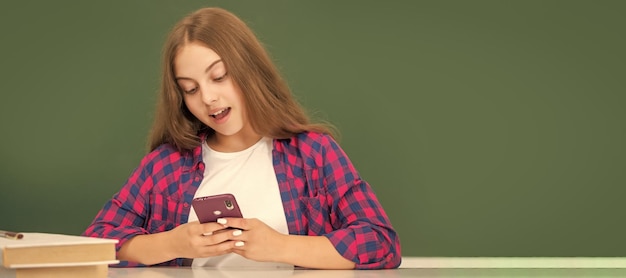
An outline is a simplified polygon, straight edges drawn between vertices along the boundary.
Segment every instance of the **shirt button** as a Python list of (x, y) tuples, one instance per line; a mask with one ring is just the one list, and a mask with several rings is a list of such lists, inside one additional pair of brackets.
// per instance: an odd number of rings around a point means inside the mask
[(188, 203), (184, 203), (183, 205), (185, 208), (189, 207), (189, 204)]

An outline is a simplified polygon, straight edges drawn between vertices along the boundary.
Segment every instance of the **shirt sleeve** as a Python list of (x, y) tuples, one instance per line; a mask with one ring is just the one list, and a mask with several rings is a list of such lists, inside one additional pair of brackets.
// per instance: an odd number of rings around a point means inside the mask
[[(148, 201), (142, 196), (149, 196), (149, 192), (153, 187), (151, 175), (149, 173), (150, 164), (147, 156), (132, 173), (123, 187), (109, 200), (106, 203), (83, 233), (84, 236), (104, 238), (111, 238), (120, 240), (116, 246), (116, 252), (119, 252), (121, 246), (134, 236), (139, 235), (148, 234), (146, 227), (149, 208)], [(143, 266), (140, 264), (126, 261), (122, 261), (117, 265), (112, 265), (117, 267), (136, 266)]]
[(359, 177), (358, 173), (344, 152), (331, 137), (322, 137), (329, 141), (323, 143), (323, 170), (327, 187), (328, 201), (331, 210), (330, 215), (331, 225), (338, 228), (325, 235), (331, 242), (342, 256), (356, 263), (356, 269), (370, 269), (397, 268), (401, 262), (401, 250), (398, 236), (370, 185)]

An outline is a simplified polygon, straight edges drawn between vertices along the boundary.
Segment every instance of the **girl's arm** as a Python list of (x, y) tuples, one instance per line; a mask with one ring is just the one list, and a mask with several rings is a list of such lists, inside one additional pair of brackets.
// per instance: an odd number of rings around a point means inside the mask
[(258, 219), (234, 218), (223, 218), (219, 220), (227, 227), (237, 228), (240, 232), (230, 239), (235, 242), (233, 252), (252, 260), (286, 263), (308, 268), (325, 269), (355, 269), (355, 263), (345, 258), (339, 254), (329, 239), (323, 236), (313, 236), (289, 235), (281, 234), (270, 227)]
[[(297, 226), (300, 230), (290, 232), (298, 235), (282, 235), (255, 219), (225, 219), (228, 226), (242, 229), (243, 233), (239, 236), (240, 246), (233, 251), (252, 260), (283, 262), (310, 268), (346, 268), (369, 269), (394, 268), (399, 266), (401, 261), (399, 239), (386, 214), (369, 185), (361, 179), (346, 155), (330, 137), (311, 133), (298, 136), (296, 143), (290, 147), (301, 151), (287, 154), (295, 156), (294, 161), (301, 159), (306, 163), (304, 171), (314, 171), (307, 178), (305, 186), (317, 192), (310, 196), (289, 196), (295, 200), (285, 206), (296, 211), (287, 211), (288, 215), (298, 215)], [(289, 194), (301, 189), (290, 188)]]
[(152, 265), (173, 260), (177, 258), (191, 258), (216, 256), (230, 253), (235, 246), (235, 242), (231, 240), (234, 236), (230, 233), (223, 231), (223, 226), (216, 223), (209, 223), (201, 224), (197, 221), (183, 224), (172, 230), (153, 234), (138, 235), (125, 242), (121, 247), (117, 255), (119, 260), (135, 262), (147, 265)]
[[(334, 230), (323, 235), (328, 238), (339, 254), (356, 263), (356, 269), (366, 269), (397, 268), (401, 262), (401, 252), (399, 238), (388, 217), (370, 185), (362, 179), (346, 154), (330, 136), (320, 134), (320, 137), (313, 138), (309, 144), (313, 146), (318, 146), (312, 154), (316, 161), (316, 166), (323, 171), (324, 188), (326, 200), (321, 205), (328, 209), (329, 221)], [(312, 219), (309, 221), (321, 221), (318, 219)], [(318, 225), (322, 222), (314, 222)]]

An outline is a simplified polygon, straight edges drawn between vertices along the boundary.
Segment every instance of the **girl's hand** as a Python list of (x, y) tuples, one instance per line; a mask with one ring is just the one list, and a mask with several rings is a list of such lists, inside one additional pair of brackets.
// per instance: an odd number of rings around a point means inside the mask
[(168, 239), (171, 252), (173, 257), (178, 258), (196, 258), (218, 256), (232, 252), (236, 242), (236, 236), (232, 233), (237, 230), (224, 229), (227, 227), (214, 222), (202, 224), (196, 221), (183, 224), (167, 232), (169, 234)]
[(255, 218), (219, 218), (218, 223), (223, 224), (223, 227), (228, 227), (238, 229), (233, 234), (229, 239), (233, 240), (233, 245), (232, 252), (252, 260), (266, 262), (281, 262), (282, 255), (281, 251), (287, 236), (276, 231), (263, 222)]

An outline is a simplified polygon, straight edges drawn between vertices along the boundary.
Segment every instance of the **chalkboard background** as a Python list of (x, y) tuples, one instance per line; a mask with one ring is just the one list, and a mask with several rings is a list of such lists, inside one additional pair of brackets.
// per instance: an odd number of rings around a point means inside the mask
[(117, 1), (1, 1), (0, 6), (0, 205), (0, 229), (80, 234), (107, 199), (118, 190), (143, 156), (159, 81), (161, 45), (169, 29), (178, 19), (200, 7), (218, 6), (231, 10), (249, 23), (264, 43), (297, 96), (316, 118), (332, 121), (341, 131), (340, 142), (364, 178), (371, 183), (400, 235), (404, 256), (626, 256), (624, 245), (626, 201), (626, 124), (625, 93), (626, 1), (451, 1)]

